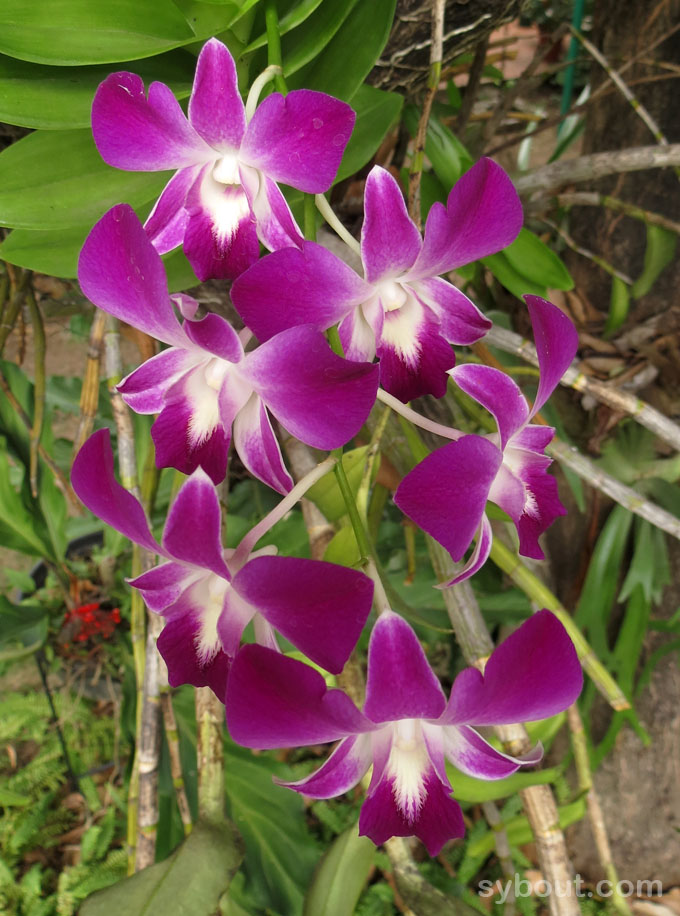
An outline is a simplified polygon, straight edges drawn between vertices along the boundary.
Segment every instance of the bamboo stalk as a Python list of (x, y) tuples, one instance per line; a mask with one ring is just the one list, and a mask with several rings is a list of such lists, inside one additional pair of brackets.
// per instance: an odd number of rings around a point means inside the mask
[(224, 760), (223, 737), (224, 706), (209, 687), (195, 688), (197, 732), (198, 798), (199, 819), (219, 824), (224, 818)]
[(37, 500), (38, 494), (38, 464), (40, 444), (44, 420), (46, 388), (46, 343), (43, 317), (29, 281), (26, 287), (26, 299), (29, 309), (33, 328), (35, 372), (34, 379), (34, 407), (33, 422), (30, 432), (29, 477), (32, 497)]
[(86, 365), (80, 400), (80, 413), (78, 429), (74, 440), (73, 455), (75, 456), (86, 439), (92, 431), (97, 413), (99, 398), (99, 387), (101, 360), (104, 334), (108, 317), (106, 313), (97, 309), (94, 316), (89, 336)]
[(156, 641), (162, 627), (162, 621), (158, 615), (150, 617), (147, 629), (144, 675), (143, 681), (141, 726), (138, 749), (139, 771), (139, 789), (137, 819), (137, 842), (135, 864), (135, 870), (140, 871), (155, 862), (158, 816), (158, 777), (161, 743), (161, 720), (159, 678), (159, 656), (156, 646)]
[(193, 827), (191, 812), (187, 797), (181, 761), (179, 737), (179, 732), (172, 702), (172, 692), (168, 683), (167, 668), (159, 655), (159, 668), (160, 699), (164, 729), (168, 747), (171, 775), (179, 812), (183, 827), (185, 836), (189, 835)]
[[(310, 555), (312, 559), (322, 559), (326, 549), (335, 534), (335, 528), (327, 520), (319, 508), (310, 500), (302, 498), (300, 502), (303, 518), (308, 534), (310, 545)], [(308, 447), (292, 436), (288, 436), (283, 442), (283, 447), (296, 483), (313, 469), (317, 463), (313, 454)]]
[(515, 870), (506, 829), (497, 806), (492, 800), (481, 804), (486, 819), (494, 834), (496, 852), (508, 892), (504, 906), (504, 916), (512, 916), (515, 911), (515, 895), (514, 891), (515, 875)]

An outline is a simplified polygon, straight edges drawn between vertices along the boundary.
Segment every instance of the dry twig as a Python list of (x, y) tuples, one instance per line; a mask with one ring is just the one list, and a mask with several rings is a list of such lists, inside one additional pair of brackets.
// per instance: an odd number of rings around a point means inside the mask
[(74, 457), (92, 431), (98, 408), (101, 358), (104, 334), (107, 323), (107, 314), (97, 308), (94, 316), (89, 336), (86, 365), (80, 400), (80, 413), (78, 429), (74, 440), (73, 453)]

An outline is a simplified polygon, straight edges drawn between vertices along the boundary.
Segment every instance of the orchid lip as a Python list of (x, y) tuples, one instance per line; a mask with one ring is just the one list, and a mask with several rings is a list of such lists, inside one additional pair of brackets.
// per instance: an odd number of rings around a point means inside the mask
[(387, 280), (380, 283), (377, 288), (383, 307), (386, 312), (394, 311), (402, 307), (406, 302), (408, 297), (408, 293), (401, 283), (391, 280)]
[(387, 766), (387, 778), (393, 780), (392, 786), (395, 801), (407, 820), (411, 822), (416, 819), (425, 798), (425, 779), (430, 759), (422, 735), (422, 728), (418, 719), (403, 719), (392, 725), (392, 746)]
[(212, 171), (212, 176), (215, 181), (221, 184), (230, 185), (241, 186), (241, 181), (239, 171), (239, 161), (237, 156), (233, 154), (227, 154), (218, 159)]

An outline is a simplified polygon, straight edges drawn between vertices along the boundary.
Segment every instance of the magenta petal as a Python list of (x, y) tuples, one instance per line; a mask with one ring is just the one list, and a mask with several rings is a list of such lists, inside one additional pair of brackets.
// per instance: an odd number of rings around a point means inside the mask
[(306, 778), (295, 782), (285, 782), (278, 779), (273, 780), (278, 784), (295, 790), (311, 798), (330, 798), (347, 792), (357, 784), (370, 767), (372, 761), (371, 748), (371, 738), (368, 734), (348, 737), (341, 741), (324, 764)]
[(502, 453), (484, 437), (470, 435), (448, 444), (430, 454), (403, 479), (395, 495), (395, 503), (409, 517), (447, 549), (455, 561), (460, 560), (471, 542), (480, 523), (491, 485), (502, 462)]
[(378, 385), (378, 366), (344, 360), (332, 352), (323, 334), (307, 325), (283, 331), (246, 356), (243, 376), (249, 380), (268, 408), (291, 434), (305, 443), (319, 449), (332, 449), (343, 445), (359, 431), (374, 404)]
[(258, 395), (253, 394), (246, 404), (239, 412), (234, 422), (233, 437), (234, 446), (244, 465), (253, 475), (276, 491), (285, 495), (293, 486), (293, 481), (285, 467), (280, 447), (274, 433), (264, 405)]
[(381, 613), (373, 629), (369, 643), (366, 697), (363, 713), (376, 723), (408, 718), (437, 718), (445, 708), (446, 701), (438, 679), (432, 670), (416, 635), (407, 622), (398, 615), (390, 611)]
[(200, 622), (191, 612), (185, 612), (167, 621), (157, 641), (157, 647), (167, 666), (169, 684), (173, 687), (188, 684), (198, 687), (209, 686), (220, 700), (224, 701), (231, 659), (220, 649), (209, 659), (205, 661), (199, 659), (196, 644), (200, 634)]
[(186, 346), (186, 338), (176, 317), (169, 297), (165, 269), (158, 253), (151, 243), (134, 211), (126, 204), (119, 204), (111, 209), (97, 222), (88, 236), (80, 253), (78, 269), (78, 279), (84, 294), (98, 307), (165, 343)]
[(181, 487), (168, 513), (162, 541), (164, 548), (171, 556), (188, 564), (209, 569), (223, 578), (230, 579), (230, 575), (223, 558), (223, 550), (221, 538), (221, 511), (217, 492), (213, 483), (206, 473), (199, 468), (191, 476)]
[(562, 376), (575, 357), (578, 346), (578, 334), (571, 319), (556, 306), (541, 297), (529, 295), (524, 297), (528, 306), (533, 328), (540, 370), (540, 379), (537, 395), (530, 416), (534, 416), (548, 399), (554, 390)]
[(417, 397), (428, 394), (438, 397), (445, 395), (448, 380), (447, 373), (455, 363), (455, 355), (450, 345), (440, 334), (437, 320), (429, 309), (413, 298), (405, 306), (396, 311), (385, 313), (382, 336), (377, 348), (377, 354), (380, 359), (380, 386), (405, 403)]
[(277, 93), (267, 96), (257, 109), (247, 127), (239, 156), (245, 163), (260, 170), (273, 179), (309, 193), (323, 193), (331, 186), (354, 125), (355, 113), (347, 104), (323, 93), (303, 89), (290, 92), (285, 97)]
[(375, 165), (366, 179), (364, 204), (365, 214), (361, 236), (361, 252), (368, 283), (375, 283), (383, 279), (396, 278), (403, 274), (412, 266), (420, 251), (422, 243), (420, 232), (409, 216), (401, 190), (392, 175), (387, 170)]
[(511, 243), (519, 233), (523, 220), (521, 203), (512, 182), (503, 169), (488, 158), (483, 158), (458, 180), (450, 192), (446, 208), (436, 202), (431, 209), (427, 219), (422, 250), (410, 274), (411, 279), (431, 277), (499, 251)]
[(95, 143), (102, 157), (108, 164), (121, 169), (143, 171), (153, 171), (181, 168), (214, 158), (215, 154), (190, 125), (172, 92), (165, 84), (155, 82), (150, 85), (147, 98), (144, 92), (144, 83), (140, 77), (130, 72), (119, 72), (110, 75), (99, 87), (95, 95), (92, 108), (92, 129)]
[(156, 249), (161, 254), (170, 251), (182, 244), (189, 218), (184, 205), (189, 191), (199, 176), (201, 167), (196, 166), (179, 170), (166, 185), (144, 225), (145, 231)]
[(516, 523), (520, 541), (519, 550), (521, 555), (543, 560), (544, 556), (537, 539), (546, 531), (557, 517), (568, 514), (559, 497), (557, 481), (547, 470), (546, 465), (551, 463), (547, 458), (544, 463), (530, 463), (517, 471), (527, 491), (527, 498), (523, 512)]
[(363, 573), (334, 564), (313, 560), (273, 556), (263, 556), (249, 561), (234, 577), (233, 588), (262, 614), (272, 626), (313, 661), (333, 673), (340, 673), (355, 646), (370, 612), (373, 594), (373, 584)]
[(424, 790), (426, 794), (417, 816), (411, 821), (406, 819), (396, 804), (392, 780), (384, 779), (366, 799), (362, 807), (359, 823), (359, 834), (367, 836), (379, 846), (392, 836), (417, 836), (424, 844), (430, 856), (438, 855), (445, 843), (454, 838), (464, 836), (465, 828), (460, 806), (450, 796), (449, 789), (441, 783), (433, 769), (426, 776)]
[(227, 723), (232, 738), (243, 746), (263, 749), (302, 746), (327, 742), (371, 730), (372, 726), (341, 690), (328, 690), (322, 676), (310, 666), (261, 646), (251, 644), (243, 647), (236, 656), (229, 680), (226, 702)]
[(353, 307), (371, 294), (371, 289), (357, 274), (335, 255), (321, 245), (306, 241), (301, 248), (287, 247), (266, 256), (240, 275), (231, 289), (232, 301), (245, 323), (261, 342), (284, 330), (306, 323), (323, 331), (336, 323)]
[(151, 534), (143, 508), (136, 498), (117, 482), (114, 475), (114, 460), (110, 442), (109, 429), (101, 429), (93, 434), (82, 446), (75, 458), (71, 473), (71, 481), (76, 494), (86, 507), (99, 518), (134, 542), (154, 553), (164, 553)]
[(419, 299), (431, 308), (438, 316), (441, 335), (451, 344), (469, 346), (483, 337), (492, 326), (492, 322), (481, 313), (468, 297), (450, 283), (438, 277), (415, 281), (410, 285)]
[(485, 563), (490, 553), (493, 537), (491, 526), (486, 514), (483, 513), (477, 535), (477, 540), (473, 551), (463, 568), (449, 582), (444, 585), (437, 586), (437, 588), (447, 588), (457, 584), (473, 576)]
[(229, 433), (219, 422), (202, 438), (197, 440), (192, 432), (193, 406), (181, 392), (169, 397), (162, 411), (150, 429), (156, 450), (156, 467), (173, 467), (188, 475), (201, 466), (215, 484), (221, 483), (226, 474), (229, 440)]
[(135, 412), (143, 414), (157, 413), (162, 409), (167, 391), (180, 378), (183, 373), (190, 370), (195, 363), (195, 356), (184, 349), (169, 348), (152, 357), (135, 370), (116, 386), (125, 401)]
[(500, 434), (500, 445), (503, 450), (511, 436), (527, 422), (529, 411), (527, 403), (516, 383), (504, 373), (492, 367), (481, 365), (465, 364), (452, 369), (449, 374), (460, 388), (489, 411), (495, 418)]
[[(242, 167), (240, 171), (256, 224), (258, 237), (266, 248), (273, 251), (291, 246), (300, 247), (304, 242), (304, 238), (282, 193), (275, 182), (253, 169)], [(250, 178), (254, 177), (256, 182), (243, 177), (248, 172)], [(252, 192), (253, 185), (258, 189)]]
[(220, 358), (233, 363), (239, 362), (243, 357), (243, 348), (237, 333), (225, 318), (213, 313), (208, 313), (202, 319), (194, 321), (185, 321), (184, 327), (187, 337), (196, 345)]
[(582, 671), (574, 646), (564, 627), (550, 611), (542, 610), (527, 620), (491, 654), (483, 675), (476, 669), (468, 668), (461, 672), (455, 680), (447, 709), (440, 721), (444, 724), (498, 725), (543, 719), (564, 710), (576, 700), (582, 688)]
[(133, 579), (126, 580), (128, 584), (140, 591), (148, 608), (155, 613), (161, 613), (177, 601), (185, 590), (194, 572), (186, 567), (174, 562), (168, 562), (157, 566)]
[(190, 123), (207, 143), (218, 150), (235, 151), (239, 149), (246, 127), (245, 109), (238, 90), (237, 75), (233, 58), (225, 45), (213, 37), (203, 47), (198, 58), (194, 82), (188, 109)]
[(513, 774), (523, 765), (534, 765), (540, 761), (542, 754), (539, 747), (539, 753), (526, 758), (517, 758), (501, 753), (480, 736), (475, 730), (465, 725), (444, 727), (444, 751), (451, 763), (464, 773), (479, 779), (488, 780), (502, 779)]

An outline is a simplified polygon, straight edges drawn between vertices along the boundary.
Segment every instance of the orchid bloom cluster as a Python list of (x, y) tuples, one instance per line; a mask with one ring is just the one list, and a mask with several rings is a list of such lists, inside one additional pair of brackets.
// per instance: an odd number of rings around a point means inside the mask
[[(109, 525), (160, 558), (158, 565), (132, 580), (150, 610), (166, 618), (158, 643), (173, 685), (209, 686), (224, 703), (232, 738), (253, 749), (340, 742), (321, 769), (289, 787), (317, 799), (341, 795), (372, 771), (359, 830), (379, 844), (392, 835), (418, 835), (432, 856), (465, 829), (446, 762), (481, 779), (499, 779), (540, 760), (541, 747), (518, 759), (498, 751), (474, 728), (544, 718), (565, 709), (579, 694), (583, 678), (572, 642), (557, 619), (546, 610), (533, 615), (490, 656), (483, 674), (471, 667), (459, 673), (447, 698), (410, 624), (379, 601), (369, 643), (366, 700), (362, 711), (312, 667), (286, 654), (289, 644), (330, 675), (341, 672), (370, 617), (375, 583), (361, 571), (322, 561), (279, 556), (267, 533), (338, 460), (334, 454), (295, 485), (281, 454), (278, 425), (305, 444), (324, 451), (341, 449), (361, 430), (377, 398), (431, 429), (405, 402), (424, 393), (442, 397), (450, 379), (495, 416), (498, 432), (481, 436), (439, 426), (448, 442), (407, 473), (394, 496), (397, 506), (460, 561), (477, 542), (453, 584), (474, 575), (489, 555), (493, 533), (484, 509), (489, 499), (505, 511), (517, 528), (521, 554), (542, 558), (538, 538), (563, 510), (545, 452), (554, 430), (533, 422), (575, 354), (577, 337), (569, 318), (540, 297), (526, 296), (538, 352), (541, 382), (532, 408), (514, 382), (497, 369), (469, 363), (456, 366), (453, 345), (468, 346), (483, 337), (491, 323), (469, 299), (440, 275), (506, 247), (522, 228), (522, 206), (503, 169), (485, 158), (459, 179), (444, 204), (431, 207), (423, 236), (408, 214), (399, 185), (387, 170), (375, 166), (366, 179), (365, 216), (360, 243), (361, 275), (321, 245), (305, 240), (277, 183), (318, 195), (331, 187), (356, 117), (348, 104), (318, 92), (273, 93), (256, 105), (265, 80), (256, 80), (245, 106), (238, 91), (234, 61), (226, 47), (213, 38), (200, 53), (187, 117), (165, 84), (144, 85), (134, 73), (114, 73), (99, 88), (92, 108), (95, 143), (108, 164), (131, 170), (176, 170), (143, 226), (127, 204), (116, 205), (95, 225), (82, 250), (79, 266), (80, 287), (95, 305), (158, 340), (163, 348), (119, 383), (118, 390), (132, 411), (156, 416), (152, 428), (157, 464), (188, 475), (171, 505), (160, 542), (155, 539), (140, 502), (117, 482), (108, 431), (99, 430), (84, 444), (73, 466), (72, 484), (83, 503)], [(250, 473), (283, 497), (234, 549), (224, 548), (217, 486), (225, 478), (231, 446)], [(185, 294), (169, 295), (161, 254), (181, 245), (199, 278), (230, 278), (232, 301), (245, 325), (239, 330)], [(331, 349), (324, 334), (336, 325), (343, 355)]]

